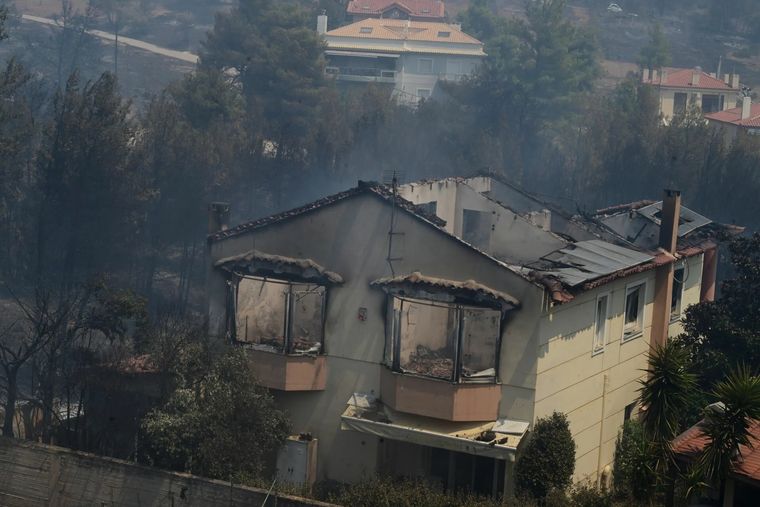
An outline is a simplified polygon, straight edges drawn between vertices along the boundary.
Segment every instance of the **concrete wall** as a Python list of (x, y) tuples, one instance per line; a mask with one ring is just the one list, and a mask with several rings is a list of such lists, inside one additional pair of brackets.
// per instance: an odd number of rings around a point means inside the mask
[(421, 204), (433, 201), (437, 203), (437, 215), (447, 222), (446, 229), (458, 237), (467, 237), (463, 218), (465, 210), (483, 212), (490, 222), (490, 236), (484, 244), (474, 245), (499, 259), (507, 259), (515, 263), (530, 263), (543, 256), (566, 246), (567, 242), (559, 237), (538, 227), (523, 217), (482, 194), (474, 188), (460, 180), (451, 178), (427, 183), (403, 185), (400, 189), (400, 195), (416, 204)]
[[(598, 473), (613, 462), (615, 440), (624, 421), (625, 407), (637, 400), (639, 383), (647, 364), (646, 355), (649, 350), (655, 284), (655, 272), (651, 271), (620, 280), (582, 294), (569, 304), (556, 307), (543, 316), (539, 343), (535, 414), (536, 418), (549, 415), (555, 410), (567, 414), (576, 444), (576, 461), (575, 480), (596, 479)], [(642, 281), (646, 282), (643, 332), (639, 336), (622, 341), (626, 287)], [(682, 309), (700, 301), (702, 255), (686, 260), (686, 279), (682, 302)], [(593, 353), (597, 296), (608, 294), (607, 344), (603, 352)], [(675, 320), (670, 327), (670, 335), (675, 337), (681, 330), (680, 322)]]
[[(384, 356), (386, 297), (382, 290), (370, 286), (371, 281), (392, 274), (387, 260), (391, 205), (372, 195), (359, 195), (309, 214), (213, 244), (210, 255), (215, 260), (255, 249), (268, 253), (311, 259), (344, 277), (344, 284), (328, 289), (324, 347), (327, 358), (327, 385), (325, 391), (297, 393), (274, 392), (277, 402), (291, 416), (294, 432), (310, 432), (319, 438), (318, 477), (354, 482), (375, 473), (378, 460), (378, 438), (340, 429), (340, 417), (352, 392), (380, 393), (380, 374)], [(508, 292), (523, 303), (503, 330), (500, 363), (501, 399), (499, 410), (500, 416), (531, 421), (533, 414), (533, 392), (536, 368), (535, 345), (538, 329), (538, 318), (544, 301), (543, 290), (456, 240), (403, 211), (397, 210), (394, 233), (394, 255), (393, 269), (397, 275), (420, 271), (427, 275), (463, 281), (470, 279), (478, 280), (497, 290)], [(210, 283), (210, 320), (212, 332), (223, 333), (225, 289), (224, 276), (218, 271), (213, 271)], [(360, 309), (366, 309), (366, 320), (359, 319)]]
[[(0, 437), (0, 505), (7, 507), (35, 507), (100, 506), (139, 507), (154, 506), (219, 507), (263, 505), (268, 493), (264, 490), (232, 485), (225, 482), (150, 468), (119, 460), (101, 457), (57, 447)], [(268, 507), (329, 507), (333, 505), (307, 499), (274, 494), (265, 502)]]

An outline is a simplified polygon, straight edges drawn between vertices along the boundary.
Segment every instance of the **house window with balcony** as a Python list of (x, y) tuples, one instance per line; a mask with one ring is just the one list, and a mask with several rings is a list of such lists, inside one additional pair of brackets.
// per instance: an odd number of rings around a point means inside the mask
[(389, 365), (398, 372), (454, 382), (492, 382), (496, 380), (501, 321), (501, 310), (404, 297), (391, 296), (389, 301), (392, 318), (386, 351)]
[(673, 113), (676, 115), (682, 115), (686, 113), (687, 105), (687, 99), (688, 97), (686, 93), (676, 92), (674, 95), (674, 104)]
[(317, 284), (296, 282), (255, 277), (243, 277), (237, 283), (235, 299), (235, 313), (234, 340), (239, 343), (246, 344), (256, 349), (279, 353), (301, 355), (315, 355), (320, 353), (322, 349), (325, 297), (326, 291), (324, 286)]
[(429, 58), (419, 58), (417, 62), (418, 63), (417, 68), (419, 74), (433, 74), (433, 59)]

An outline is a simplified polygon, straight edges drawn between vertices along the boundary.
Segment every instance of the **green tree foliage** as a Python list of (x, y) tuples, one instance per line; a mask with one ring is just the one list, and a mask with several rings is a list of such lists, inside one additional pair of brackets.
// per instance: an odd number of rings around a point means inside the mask
[(107, 73), (96, 81), (82, 85), (75, 73), (69, 80), (64, 91), (58, 93), (54, 101), (53, 118), (45, 128), (41, 150), (37, 157), (40, 206), (37, 236), (37, 273), (59, 276), (65, 281), (86, 280), (95, 273), (113, 272), (129, 263), (130, 246), (136, 230), (135, 201), (137, 187), (134, 173), (128, 171), (127, 161), (135, 130), (128, 116), (129, 104), (118, 95), (115, 78)]
[(705, 391), (724, 379), (726, 374), (741, 364), (760, 365), (760, 304), (756, 296), (760, 286), (760, 233), (749, 237), (738, 237), (729, 244), (729, 250), (734, 273), (734, 277), (722, 283), (720, 299), (710, 302), (703, 302), (687, 308), (684, 323), (685, 332), (679, 339), (689, 352), (695, 371), (700, 371), (700, 384)]
[(174, 391), (164, 406), (149, 413), (143, 421), (148, 459), (151, 464), (204, 476), (250, 484), (261, 475), (268, 460), (288, 435), (289, 424), (284, 414), (275, 408), (271, 397), (265, 389), (257, 385), (248, 359), (242, 351), (234, 351), (223, 357), (193, 386), (183, 386)]
[(8, 36), (5, 25), (8, 15), (8, 8), (4, 5), (0, 5), (0, 41), (5, 40)]
[(613, 486), (616, 496), (623, 499), (632, 499), (638, 502), (644, 502), (652, 497), (656, 480), (652, 466), (650, 442), (646, 435), (640, 422), (633, 420), (626, 422), (616, 441), (614, 458), (613, 481)]
[(640, 51), (638, 62), (643, 69), (653, 70), (660, 69), (670, 64), (670, 53), (669, 44), (660, 24), (656, 22), (649, 30), (649, 41)]
[(570, 486), (575, 465), (575, 444), (572, 438), (567, 417), (563, 414), (555, 412), (551, 416), (537, 420), (532, 432), (530, 438), (516, 464), (515, 479), (515, 485), (518, 496), (527, 496), (538, 499), (544, 498), (552, 491), (564, 491)]
[(502, 504), (496, 501), (467, 495), (446, 494), (424, 482), (411, 480), (396, 480), (384, 477), (376, 477), (342, 488), (338, 491), (325, 495), (327, 501), (340, 505), (370, 507), (385, 507), (389, 506), (400, 507), (495, 507)]
[(708, 407), (705, 411), (705, 417), (700, 428), (708, 439), (708, 443), (699, 459), (698, 466), (705, 479), (711, 484), (720, 484), (722, 492), (731, 467), (741, 458), (740, 448), (754, 446), (749, 428), (753, 421), (760, 420), (760, 378), (747, 367), (738, 367), (729, 374), (726, 379), (718, 382), (711, 394), (721, 405)]
[(479, 113), (476, 122), (479, 127), (495, 133), (503, 146), (504, 158), (499, 162), (501, 167), (515, 166), (515, 157), (524, 167), (535, 161), (539, 136), (549, 124), (577, 109), (579, 98), (590, 91), (599, 72), (596, 56), (597, 50), (592, 34), (577, 27), (564, 17), (566, 0), (540, 0), (526, 3), (526, 19), (517, 18), (508, 20), (492, 17), (486, 2), (475, 2), (462, 16), (464, 27), (483, 37), (489, 57), (477, 77), (456, 95), (462, 102), (473, 105)]

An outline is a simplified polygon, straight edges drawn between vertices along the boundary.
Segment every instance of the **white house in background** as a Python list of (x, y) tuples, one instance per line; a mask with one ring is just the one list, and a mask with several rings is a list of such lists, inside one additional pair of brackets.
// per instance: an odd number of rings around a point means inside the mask
[(390, 19), (365, 19), (327, 32), (327, 18), (323, 15), (318, 17), (317, 30), (323, 35), (327, 48), (325, 52), (327, 61), (326, 74), (346, 85), (373, 83), (388, 87), (399, 102), (413, 105), (437, 94), (439, 81), (456, 81), (473, 73), (486, 55), (480, 41), (464, 33), (457, 24)]

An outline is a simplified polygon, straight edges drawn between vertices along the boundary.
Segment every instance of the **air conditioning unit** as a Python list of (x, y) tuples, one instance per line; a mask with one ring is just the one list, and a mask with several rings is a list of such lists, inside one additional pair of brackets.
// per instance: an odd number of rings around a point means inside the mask
[(317, 474), (317, 447), (318, 441), (309, 434), (301, 434), (288, 437), (278, 454), (276, 466), (277, 470), (277, 483), (282, 484), (289, 484), (297, 486), (305, 486), (309, 488), (316, 482)]

